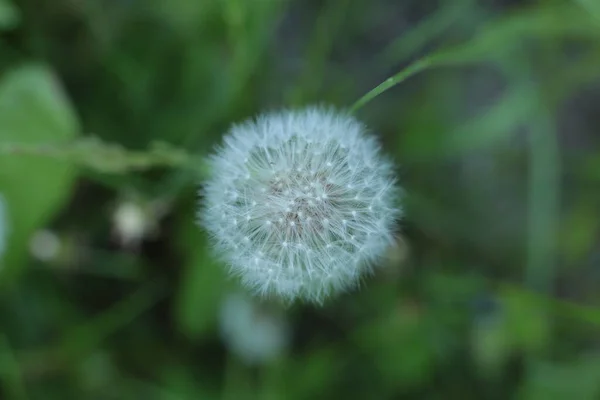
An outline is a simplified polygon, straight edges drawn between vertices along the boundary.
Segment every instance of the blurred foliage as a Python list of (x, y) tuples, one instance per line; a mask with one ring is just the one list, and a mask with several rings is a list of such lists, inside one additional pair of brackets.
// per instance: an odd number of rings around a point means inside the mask
[[(5, 259), (4, 277), (14, 269), (20, 268), (24, 265), (22, 257), (27, 248), (28, 239), (36, 228), (47, 223), (48, 219), (61, 207), (68, 198), (75, 176), (75, 172), (72, 166), (61, 161), (51, 161), (40, 159), (29, 160), (5, 156), (0, 162), (2, 192), (6, 198), (11, 230), (7, 246), (8, 250)], [(6, 73), (0, 86), (0, 117), (3, 141), (14, 140), (22, 144), (52, 143), (71, 138), (77, 134), (79, 129), (74, 112), (60, 91), (54, 78), (49, 71), (37, 66), (22, 66), (15, 70)], [(23, 185), (23, 179), (27, 179), (28, 183)]]
[[(593, 0), (500, 1), (218, 0), (54, 0), (0, 0), (0, 192), (7, 202), (8, 251), (0, 258), (0, 399), (163, 399), (262, 398), (593, 399), (600, 398), (600, 193), (598, 189), (600, 156), (600, 6)], [(229, 125), (267, 109), (301, 106), (316, 101), (350, 108), (379, 135), (386, 151), (398, 161), (406, 214), (396, 248), (360, 289), (315, 308), (299, 305), (283, 310), (292, 328), (291, 347), (274, 362), (249, 367), (229, 347), (218, 330), (222, 301), (239, 288), (210, 253), (205, 233), (195, 225), (198, 184), (207, 172), (202, 161)]]

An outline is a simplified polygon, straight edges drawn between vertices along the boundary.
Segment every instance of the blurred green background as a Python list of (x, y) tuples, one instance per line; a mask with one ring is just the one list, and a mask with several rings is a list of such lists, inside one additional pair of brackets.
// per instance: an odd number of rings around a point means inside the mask
[[(321, 0), (0, 0), (0, 191), (5, 207), (6, 249), (0, 261), (0, 399), (316, 399), (600, 399), (600, 2), (595, 0)], [(211, 257), (204, 232), (195, 225), (198, 184), (206, 174), (202, 161), (230, 125), (265, 110), (319, 103), (348, 107), (384, 81), (383, 88), (356, 105), (355, 112), (375, 132), (398, 165), (398, 178), (405, 190), (405, 213), (397, 243), (374, 276), (365, 279), (360, 289), (331, 300), (321, 308), (298, 304), (288, 308), (236, 297), (240, 288)]]

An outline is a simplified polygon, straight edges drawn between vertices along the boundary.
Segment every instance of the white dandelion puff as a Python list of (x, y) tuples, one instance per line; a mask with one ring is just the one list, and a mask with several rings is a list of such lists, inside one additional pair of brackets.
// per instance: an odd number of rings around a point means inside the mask
[(229, 265), (232, 273), (240, 277), (243, 285), (259, 295), (274, 295), (287, 301), (299, 299), (320, 303), (328, 296), (355, 286), (376, 260), (382, 256), (393, 238), (394, 227), (400, 213), (397, 203), (399, 191), (394, 178), (392, 163), (380, 153), (380, 146), (361, 123), (348, 114), (325, 108), (315, 107), (302, 110), (269, 113), (233, 127), (224, 139), (224, 144), (210, 159), (211, 176), (203, 188), (204, 205), (199, 213), (201, 222), (211, 235), (217, 251)]

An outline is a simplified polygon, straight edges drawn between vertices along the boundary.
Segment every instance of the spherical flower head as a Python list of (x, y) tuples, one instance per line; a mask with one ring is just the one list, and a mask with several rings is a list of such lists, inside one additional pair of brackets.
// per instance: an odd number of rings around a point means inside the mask
[(380, 154), (380, 146), (361, 123), (349, 114), (322, 107), (313, 107), (301, 110), (269, 113), (233, 127), (224, 139), (224, 145), (209, 159), (212, 175), (203, 187), (204, 203), (199, 219), (211, 235), (217, 251), (229, 265), (232, 273), (239, 276), (243, 285), (260, 295), (274, 295), (286, 301), (300, 299), (320, 303), (328, 296), (355, 286), (377, 258), (381, 257), (392, 240), (394, 227), (400, 213), (397, 203), (399, 191), (395, 183), (392, 163)]

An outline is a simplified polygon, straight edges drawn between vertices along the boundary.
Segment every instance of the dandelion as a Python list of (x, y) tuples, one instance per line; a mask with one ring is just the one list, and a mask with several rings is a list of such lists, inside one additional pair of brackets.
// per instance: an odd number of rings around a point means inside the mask
[(286, 111), (267, 114), (233, 127), (224, 139), (224, 145), (209, 159), (212, 175), (203, 187), (204, 203), (199, 219), (211, 235), (217, 251), (228, 264), (232, 274), (239, 276), (243, 285), (258, 295), (274, 295), (286, 301), (299, 299), (321, 303), (326, 297), (357, 285), (363, 275), (370, 272), (374, 261), (383, 256), (393, 237), (394, 226), (400, 214), (397, 202), (399, 190), (396, 186), (391, 162), (380, 154), (380, 146), (361, 123), (348, 114), (325, 108), (314, 107), (298, 111)]

